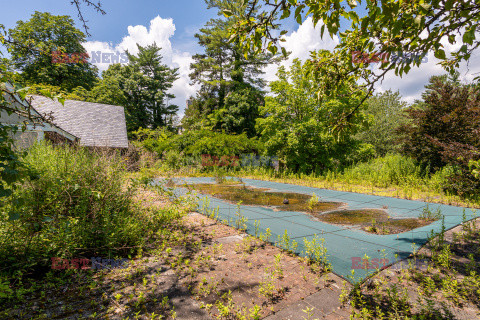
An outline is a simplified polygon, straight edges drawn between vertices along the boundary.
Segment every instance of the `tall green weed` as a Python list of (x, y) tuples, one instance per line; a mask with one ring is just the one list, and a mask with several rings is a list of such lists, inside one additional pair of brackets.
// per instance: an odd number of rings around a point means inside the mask
[(159, 227), (168, 222), (175, 214), (174, 212), (150, 212), (133, 200), (137, 189), (134, 183), (127, 184), (124, 164), (119, 155), (95, 153), (80, 147), (54, 147), (44, 142), (32, 147), (22, 161), (28, 169), (28, 176), (9, 198), (4, 201), (0, 217), (0, 266), (9, 269), (47, 266), (51, 257), (85, 257), (123, 254), (142, 247)]

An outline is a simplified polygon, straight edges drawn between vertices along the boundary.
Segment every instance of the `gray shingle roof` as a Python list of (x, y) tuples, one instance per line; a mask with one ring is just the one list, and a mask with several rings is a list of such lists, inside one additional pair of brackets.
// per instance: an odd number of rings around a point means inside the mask
[(65, 100), (64, 105), (49, 98), (33, 94), (32, 105), (40, 114), (52, 114), (53, 118), (53, 123), (59, 127), (71, 133), (80, 139), (80, 145), (92, 147), (104, 147), (127, 148), (128, 142), (124, 110), (124, 107), (72, 100)]

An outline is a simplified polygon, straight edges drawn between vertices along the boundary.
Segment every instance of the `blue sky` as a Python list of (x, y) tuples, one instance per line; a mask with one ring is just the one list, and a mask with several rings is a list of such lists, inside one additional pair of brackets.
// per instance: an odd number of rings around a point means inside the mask
[[(208, 10), (203, 0), (101, 0), (106, 15), (99, 14), (93, 8), (83, 5), (82, 10), (89, 27), (90, 36), (84, 46), (89, 53), (93, 51), (112, 52), (127, 50), (132, 53), (136, 54), (136, 42), (145, 45), (155, 42), (161, 47), (165, 63), (169, 66), (179, 68), (180, 77), (174, 84), (172, 91), (177, 98), (171, 102), (180, 106), (180, 116), (183, 112), (186, 100), (195, 93), (198, 87), (192, 84), (189, 78), (191, 57), (202, 50), (193, 35), (210, 19), (217, 16), (215, 8)], [(338, 42), (336, 37), (331, 38), (327, 36), (320, 38), (320, 25), (314, 28), (311, 19), (307, 19), (300, 25), (290, 19), (284, 23), (284, 27), (290, 31), (286, 36), (285, 48), (292, 52), (290, 59), (282, 64), (288, 66), (293, 58), (307, 59), (310, 50), (333, 49)], [(70, 4), (70, 0), (23, 0), (19, 1), (4, 1), (0, 15), (0, 22), (7, 28), (13, 28), (18, 20), (28, 20), (34, 11), (44, 11), (59, 15), (69, 15), (73, 17), (79, 29), (83, 29), (77, 17), (76, 8)], [(407, 102), (412, 102), (419, 97), (430, 76), (444, 73), (431, 53), (428, 53), (428, 62), (415, 69), (402, 78), (389, 73), (382, 83), (378, 84), (376, 90), (381, 91), (390, 89), (399, 91)], [(464, 80), (471, 80), (473, 74), (480, 72), (479, 55), (475, 53), (469, 66), (464, 64), (460, 70)], [(274, 81), (277, 65), (272, 65), (265, 69), (265, 79)], [(96, 64), (101, 71), (107, 69), (109, 64)], [(447, 53), (457, 46), (445, 44)]]
[[(173, 18), (176, 28), (175, 36), (171, 40), (176, 47), (188, 49), (194, 47), (199, 49), (192, 35), (211, 18), (217, 16), (214, 9), (207, 10), (206, 4), (201, 0), (101, 0), (102, 7), (106, 12), (105, 16), (96, 12), (92, 7), (82, 6), (82, 12), (88, 23), (90, 36), (87, 40), (92, 40), (119, 43), (125, 35), (128, 25), (144, 25), (158, 15), (164, 18)], [(18, 20), (28, 20), (35, 11), (49, 12), (58, 15), (69, 15), (73, 17), (78, 27), (82, 29), (75, 6), (71, 5), (69, 0), (22, 0), (20, 5), (15, 1), (5, 1), (0, 12), (0, 21), (7, 28), (14, 27)]]

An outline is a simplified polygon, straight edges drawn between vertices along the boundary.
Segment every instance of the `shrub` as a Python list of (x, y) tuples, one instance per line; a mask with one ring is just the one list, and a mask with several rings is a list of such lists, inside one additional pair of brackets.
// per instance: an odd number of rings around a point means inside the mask
[(184, 152), (189, 155), (199, 156), (203, 154), (207, 154), (220, 157), (223, 156), (232, 156), (247, 153), (258, 153), (262, 148), (260, 143), (255, 138), (249, 139), (246, 134), (232, 135), (231, 134), (219, 133), (205, 130), (198, 133), (198, 134), (201, 139), (197, 139), (191, 144), (185, 147)]
[(138, 130), (130, 133), (134, 145), (142, 147), (150, 152), (155, 152), (161, 155), (164, 150), (164, 142), (170, 138), (175, 135), (173, 133), (164, 128), (158, 129), (139, 128)]
[(23, 268), (31, 266), (47, 266), (51, 257), (63, 257), (119, 254), (128, 252), (130, 248), (141, 248), (156, 229), (168, 220), (172, 213), (145, 212), (133, 201), (136, 188), (132, 186), (125, 187), (125, 175), (123, 162), (115, 155), (107, 156), (92, 153), (83, 148), (55, 147), (42, 143), (32, 147), (23, 160), (29, 171), (29, 175), (15, 192), (5, 201), (0, 222), (0, 247), (1, 265), (12, 268), (13, 264)]
[(455, 169), (449, 178), (445, 189), (463, 196), (475, 196), (480, 188), (480, 180), (472, 174), (469, 164), (480, 159), (480, 88), (477, 86), (461, 84), (457, 81), (448, 79), (444, 76), (431, 78), (426, 91), (423, 95), (423, 101), (407, 111), (411, 122), (400, 129), (404, 136), (403, 152), (423, 163), (430, 164), (434, 171), (439, 170), (446, 165), (450, 165)]
[(156, 152), (159, 156), (163, 157), (170, 151), (175, 151), (183, 156), (188, 156), (199, 157), (203, 154), (207, 154), (220, 157), (225, 155), (229, 156), (238, 155), (245, 153), (257, 153), (263, 150), (262, 144), (255, 138), (248, 138), (246, 134), (238, 134), (240, 135), (222, 133), (208, 130), (197, 130), (187, 131), (181, 134), (176, 135), (166, 130), (162, 129), (153, 130), (149, 129), (140, 129), (132, 134), (137, 140), (134, 144), (140, 145), (149, 151)]

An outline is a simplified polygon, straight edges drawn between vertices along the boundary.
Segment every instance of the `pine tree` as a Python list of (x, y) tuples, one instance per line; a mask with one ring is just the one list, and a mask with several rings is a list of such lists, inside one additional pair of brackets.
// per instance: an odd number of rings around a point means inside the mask
[(201, 85), (200, 91), (195, 99), (193, 99), (187, 108), (183, 122), (186, 127), (194, 127), (205, 126), (215, 129), (233, 133), (247, 132), (250, 136), (254, 134), (254, 126), (255, 120), (251, 117), (258, 115), (258, 106), (264, 104), (262, 89), (265, 85), (264, 80), (260, 77), (263, 73), (262, 68), (279, 59), (269, 54), (262, 53), (256, 54), (249, 54), (245, 56), (238, 41), (231, 42), (228, 29), (236, 23), (235, 17), (223, 18), (222, 9), (239, 14), (247, 9), (241, 0), (228, 1), (224, 0), (205, 0), (209, 8), (216, 8), (220, 17), (212, 19), (195, 36), (206, 52), (192, 56), (195, 61), (191, 66), (193, 71), (190, 75), (193, 82)]
[(174, 81), (178, 78), (177, 69), (169, 67), (162, 63), (162, 57), (160, 53), (161, 48), (154, 44), (143, 47), (137, 44), (138, 50), (138, 54), (134, 55), (127, 52), (129, 59), (129, 64), (125, 66), (118, 64), (111, 65), (102, 75), (102, 79), (91, 91), (89, 100), (97, 102), (121, 105), (125, 107), (127, 127), (128, 131), (134, 131), (141, 127), (146, 128), (154, 128), (168, 126), (172, 126), (171, 120), (178, 110), (178, 106), (174, 105), (168, 105), (168, 101), (176, 96), (167, 92), (172, 86)]

